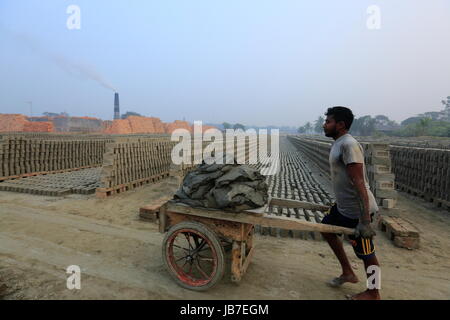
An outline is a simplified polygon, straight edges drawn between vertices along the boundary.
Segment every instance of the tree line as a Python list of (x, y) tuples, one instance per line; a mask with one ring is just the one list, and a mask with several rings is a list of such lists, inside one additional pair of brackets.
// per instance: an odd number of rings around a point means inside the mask
[[(355, 118), (350, 129), (351, 134), (357, 136), (375, 136), (379, 135), (398, 136), (433, 136), (450, 137), (450, 96), (440, 102), (444, 105), (444, 110), (437, 112), (429, 112), (405, 119), (400, 124), (395, 121), (391, 120), (385, 115), (378, 115), (374, 117), (367, 115)], [(323, 134), (323, 129), (324, 117), (319, 116), (317, 120), (313, 122), (308, 122), (304, 125), (298, 128), (298, 133), (303, 134)]]

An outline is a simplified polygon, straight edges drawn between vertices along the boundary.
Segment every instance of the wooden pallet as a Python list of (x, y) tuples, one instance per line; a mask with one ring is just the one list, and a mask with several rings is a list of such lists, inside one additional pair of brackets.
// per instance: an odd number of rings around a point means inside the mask
[(143, 185), (156, 182), (168, 177), (170, 173), (166, 172), (161, 174), (155, 175), (147, 178), (136, 180), (132, 182), (115, 186), (108, 188), (97, 188), (95, 192), (97, 198), (106, 198), (112, 196), (112, 195), (122, 193), (134, 189)]
[(383, 215), (380, 215), (378, 219), (378, 226), (381, 231), (386, 232), (389, 239), (393, 241), (396, 246), (405, 248), (410, 249), (415, 249), (419, 247), (420, 239), (419, 232), (412, 224), (405, 220), (399, 217)]

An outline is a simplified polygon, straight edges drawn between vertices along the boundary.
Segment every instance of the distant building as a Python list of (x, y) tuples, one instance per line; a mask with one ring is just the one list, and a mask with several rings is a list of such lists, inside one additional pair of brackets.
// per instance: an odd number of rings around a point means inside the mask
[(53, 118), (53, 121), (55, 132), (86, 132), (84, 133), (93, 132), (101, 132), (103, 127), (102, 126), (102, 120), (100, 119), (89, 117), (67, 117), (59, 116)]

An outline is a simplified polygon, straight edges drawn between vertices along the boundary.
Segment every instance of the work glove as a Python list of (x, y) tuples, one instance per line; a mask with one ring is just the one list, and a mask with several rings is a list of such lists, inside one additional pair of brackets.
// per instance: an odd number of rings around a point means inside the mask
[(376, 235), (376, 233), (371, 226), (370, 221), (359, 221), (359, 222), (355, 229), (355, 236), (358, 237), (367, 238), (371, 238)]

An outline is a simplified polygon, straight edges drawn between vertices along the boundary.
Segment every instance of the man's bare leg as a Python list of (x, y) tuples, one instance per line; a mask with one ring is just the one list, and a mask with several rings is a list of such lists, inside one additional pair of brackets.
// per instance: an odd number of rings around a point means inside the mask
[[(365, 291), (357, 294), (351, 297), (352, 300), (380, 300), (381, 298), (378, 289), (368, 289)], [(379, 263), (377, 259), (375, 254), (370, 257), (366, 259), (364, 259), (364, 264), (366, 272), (367, 271), (369, 266), (374, 265), (379, 266)], [(367, 277), (371, 276), (367, 273)]]
[(351, 266), (347, 256), (344, 250), (342, 242), (338, 238), (336, 234), (330, 233), (321, 233), (324, 238), (328, 243), (341, 265), (342, 269), (342, 273), (340, 277), (338, 277), (342, 279), (342, 283), (346, 282), (355, 283), (359, 281)]

